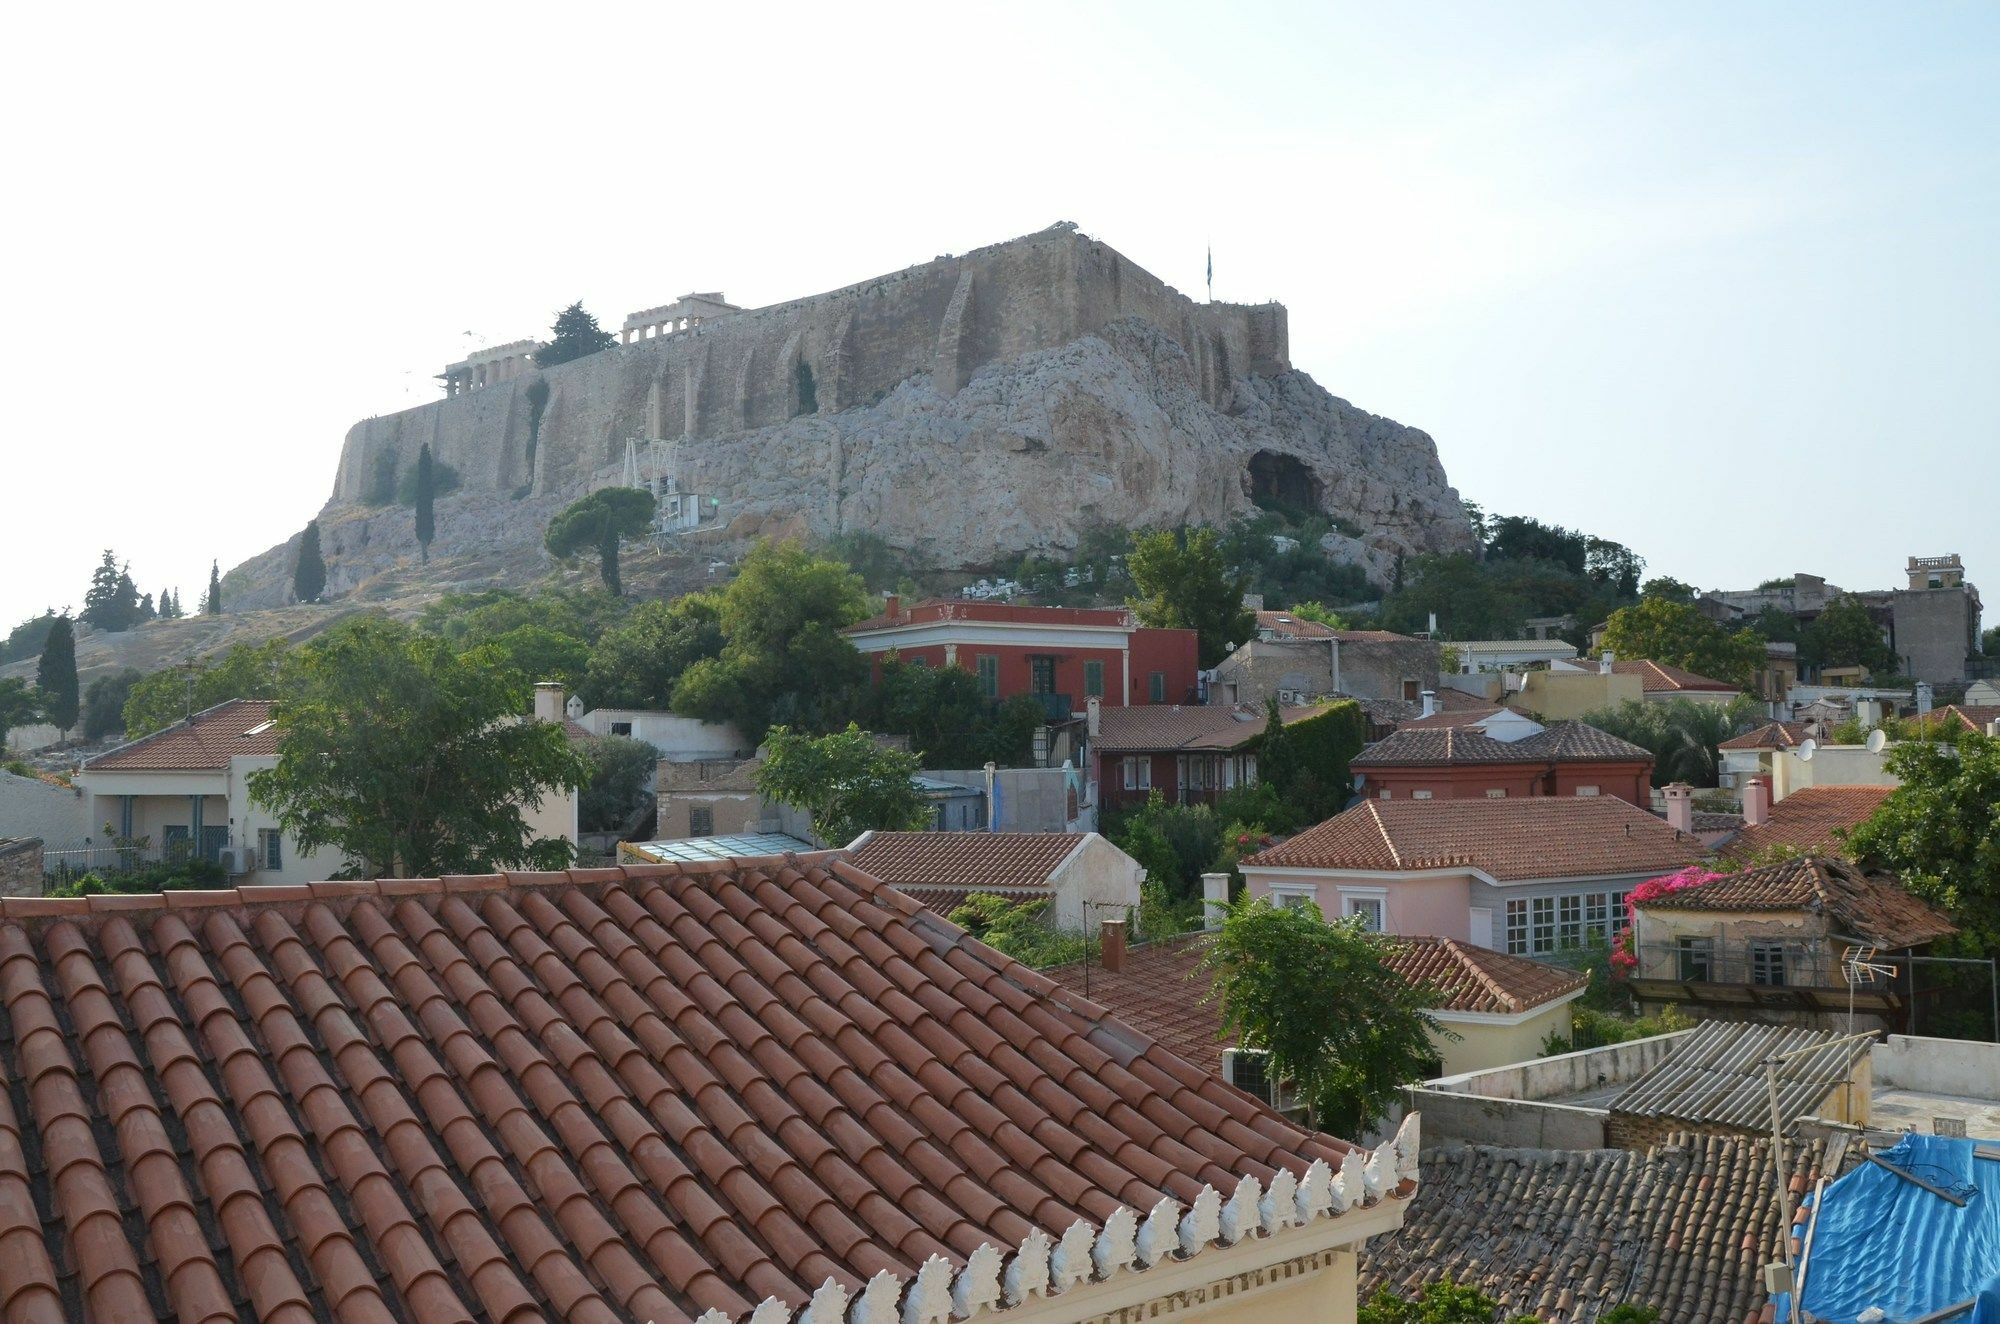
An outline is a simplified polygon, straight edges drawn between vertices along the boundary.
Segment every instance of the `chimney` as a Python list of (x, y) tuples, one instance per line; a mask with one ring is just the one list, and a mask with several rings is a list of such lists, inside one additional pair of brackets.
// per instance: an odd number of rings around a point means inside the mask
[(1212, 931), (1221, 927), (1223, 911), (1227, 909), (1229, 898), (1229, 875), (1225, 873), (1206, 873), (1201, 876), (1203, 891), (1203, 929)]
[(1086, 699), (1086, 713), (1087, 733), (1090, 738), (1094, 739), (1099, 736), (1101, 728), (1101, 721), (1102, 699), (1096, 696), (1092, 696)]
[(1438, 628), (1436, 611), (1432, 611), (1427, 614), (1427, 634), (1432, 637), (1436, 636)]
[(1934, 692), (1929, 682), (1925, 681), (1917, 681), (1915, 688), (1915, 702), (1917, 715), (1921, 717), (1927, 715), (1934, 709)]
[(1607, 650), (1601, 654), (1599, 672), (1603, 675), (1609, 675), (1613, 673), (1613, 665), (1615, 661), (1615, 653)]
[(561, 682), (545, 681), (535, 683), (533, 714), (536, 720), (559, 723), (565, 719), (565, 694)]
[(900, 614), (901, 603), (900, 595), (892, 592), (885, 595), (884, 604), (884, 616), (894, 617)]
[(1246, 593), (1242, 594), (1241, 605), (1244, 610), (1255, 612), (1264, 610), (1264, 595), (1257, 593)]
[(1426, 718), (1434, 715), (1437, 711), (1437, 696), (1434, 690), (1426, 689), (1421, 692), (1422, 711), (1420, 716)]
[(1771, 788), (1769, 778), (1762, 776), (1754, 776), (1747, 781), (1743, 796), (1743, 812), (1746, 826), (1756, 826), (1768, 820), (1771, 806)]
[(1682, 782), (1675, 782), (1663, 788), (1667, 823), (1679, 832), (1693, 835), (1692, 812), (1692, 786)]
[(1126, 921), (1122, 919), (1105, 919), (1100, 924), (1100, 949), (1102, 966), (1108, 973), (1120, 973), (1125, 969), (1126, 947)]

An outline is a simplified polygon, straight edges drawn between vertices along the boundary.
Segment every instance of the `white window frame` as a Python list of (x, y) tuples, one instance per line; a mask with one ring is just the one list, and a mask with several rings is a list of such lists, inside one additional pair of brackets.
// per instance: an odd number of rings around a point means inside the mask
[(1151, 769), (1152, 761), (1150, 755), (1125, 755), (1121, 760), (1122, 785), (1124, 790), (1151, 790)]
[(1577, 786), (1574, 791), (1574, 796), (1591, 798), (1600, 796), (1600, 788), (1596, 785)]
[(1341, 886), (1337, 888), (1339, 898), (1341, 918), (1346, 919), (1359, 915), (1373, 918), (1373, 926), (1368, 931), (1380, 933), (1386, 931), (1386, 908), (1388, 888), (1353, 887)]
[(1485, 793), (1486, 798), (1491, 799), (1503, 799), (1507, 798), (1507, 791), (1503, 788), (1488, 788)]
[(1412, 792), (1410, 797), (1414, 800), (1430, 800), (1434, 798), (1434, 793), (1428, 789), (1420, 789)]
[(1271, 890), (1271, 902), (1277, 908), (1286, 910), (1302, 908), (1307, 903), (1318, 905), (1318, 889), (1316, 885), (1306, 884), (1275, 884)]
[(1504, 950), (1509, 954), (1526, 956), (1529, 952), (1531, 936), (1529, 922), (1529, 899), (1524, 897), (1506, 898)]

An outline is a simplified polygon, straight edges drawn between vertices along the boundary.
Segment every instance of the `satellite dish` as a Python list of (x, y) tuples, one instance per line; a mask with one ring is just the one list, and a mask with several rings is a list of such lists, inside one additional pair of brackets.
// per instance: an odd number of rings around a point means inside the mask
[(1886, 731), (1878, 727), (1870, 732), (1864, 744), (1870, 753), (1880, 753), (1885, 747), (1887, 743)]
[(1803, 742), (1798, 751), (1798, 756), (1801, 761), (1811, 761), (1817, 749), (1817, 742), (1809, 738)]

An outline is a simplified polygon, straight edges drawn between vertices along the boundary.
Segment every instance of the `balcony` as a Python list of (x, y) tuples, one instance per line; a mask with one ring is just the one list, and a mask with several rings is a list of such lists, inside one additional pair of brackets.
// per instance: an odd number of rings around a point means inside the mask
[(1060, 724), (1073, 720), (1075, 712), (1072, 695), (1064, 693), (1034, 693), (1029, 696), (1040, 705), (1044, 722), (1050, 724)]

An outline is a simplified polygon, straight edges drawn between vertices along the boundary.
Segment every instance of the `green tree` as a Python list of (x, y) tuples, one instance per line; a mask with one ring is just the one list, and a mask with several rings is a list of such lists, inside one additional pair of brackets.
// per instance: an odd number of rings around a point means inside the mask
[(1859, 599), (1850, 594), (1843, 594), (1832, 602), (1804, 629), (1799, 651), (1800, 663), (1815, 670), (1827, 667), (1863, 666), (1873, 675), (1894, 675), (1897, 661), (1882, 632)]
[(1448, 1272), (1444, 1277), (1426, 1285), (1414, 1299), (1404, 1297), (1383, 1286), (1359, 1306), (1356, 1324), (1491, 1324), (1501, 1307), (1500, 1302), (1486, 1295), (1473, 1284), (1457, 1282)]
[(605, 632), (590, 650), (580, 690), (589, 706), (655, 710), (670, 708), (674, 690), (683, 673), (695, 662), (718, 657), (722, 651), (721, 596), (715, 593), (695, 593), (667, 602), (651, 600), (638, 604), (622, 624)]
[(1671, 577), (1657, 577), (1645, 582), (1640, 591), (1641, 598), (1648, 599), (1657, 598), (1676, 603), (1692, 605), (1699, 595), (1699, 591), (1695, 586)]
[(204, 615), (218, 615), (222, 613), (223, 597), (221, 578), (219, 572), (219, 562), (212, 561), (208, 587), (202, 610)]
[(1301, 619), (1325, 625), (1332, 629), (1343, 630), (1354, 628), (1349, 620), (1323, 603), (1314, 601), (1294, 602), (1289, 609), (1291, 614)]
[(1471, 555), (1422, 555), (1408, 561), (1401, 585), (1383, 599), (1380, 616), (1384, 628), (1408, 632), (1427, 630), (1434, 614), (1440, 635), (1459, 640), (1513, 637), (1531, 612), (1517, 589), (1497, 582)]
[(1985, 630), (1981, 637), (1981, 652), (1987, 656), (2000, 656), (2000, 624)]
[(973, 674), (958, 666), (933, 667), (905, 664), (893, 658), (882, 661), (880, 678), (868, 697), (868, 720), (875, 730), (908, 736), (923, 765), (935, 768), (978, 768), (988, 760), (1007, 766), (1022, 764), (1031, 752), (1034, 732), (1042, 723), (1042, 709), (1031, 696), (1017, 695), (998, 703), (985, 699)]
[(40, 614), (26, 619), (14, 627), (0, 644), (0, 665), (37, 655), (42, 649), (48, 634), (59, 617), (52, 607)]
[(1963, 929), (1961, 941), (1983, 956), (2000, 954), (2000, 741), (1967, 731), (1954, 747), (1928, 741), (1896, 744), (1887, 755), (1886, 768), (1901, 781), (1873, 815), (1850, 832), (1846, 844), (1850, 853), (1867, 864), (1895, 872), (1912, 892), (1944, 908)]
[(162, 729), (192, 714), (232, 699), (268, 699), (280, 696), (282, 662), (291, 645), (280, 635), (258, 644), (239, 644), (213, 660), (192, 661), (147, 675), (133, 684), (124, 706), (123, 725), (127, 738), (136, 739)]
[(1254, 628), (1254, 615), (1242, 606), (1246, 581), (1229, 573), (1216, 533), (1208, 529), (1152, 532), (1140, 538), (1126, 563), (1137, 594), (1130, 602), (1142, 624), (1150, 627), (1192, 629), (1198, 633), (1199, 666), (1212, 667), (1227, 655), (1231, 647), (1248, 640)]
[(122, 632), (139, 622), (138, 594), (127, 570), (121, 566), (110, 549), (106, 549), (86, 591), (83, 608), (77, 619), (106, 632)]
[(1291, 807), (1310, 824), (1338, 814), (1352, 796), (1352, 777), (1347, 762), (1363, 750), (1367, 725), (1359, 705), (1350, 699), (1339, 702), (1285, 725), (1275, 697), (1267, 703), (1266, 730), (1257, 742), (1259, 779), (1271, 783), (1282, 802)]
[(80, 697), (73, 627), (65, 614), (58, 618), (46, 637), (38, 663), (35, 685), (45, 720), (65, 733), (77, 724), (80, 710)]
[(43, 713), (41, 697), (22, 680), (11, 677), (0, 677), (0, 753), (5, 753), (7, 737), (12, 728), (31, 725), (41, 720)]
[(797, 731), (824, 732), (837, 729), (857, 711), (869, 666), (840, 629), (865, 617), (871, 604), (858, 578), (841, 563), (812, 556), (796, 543), (764, 543), (753, 549), (721, 596), (719, 623), (724, 642), (718, 655), (689, 664), (674, 687), (672, 707), (676, 712), (709, 720), (733, 722), (748, 741), (758, 741), (770, 726), (782, 723)]
[(250, 775), (251, 796), (273, 812), (304, 854), (330, 845), (346, 855), (350, 871), (366, 877), (424, 877), (512, 868), (560, 868), (571, 862), (572, 845), (559, 837), (535, 837), (522, 812), (585, 782), (591, 769), (559, 724), (521, 720), (513, 674), (483, 657), (455, 655), (445, 643), (384, 619), (366, 618), (343, 624), (290, 655), (274, 716), (279, 732), (277, 766)]
[(365, 499), (365, 504), (376, 507), (387, 507), (398, 500), (400, 459), (394, 451), (385, 450), (375, 454), (370, 471), (370, 480)]
[(583, 751), (590, 770), (579, 799), (579, 829), (586, 832), (622, 831), (649, 799), (646, 785), (659, 760), (659, 752), (646, 742), (622, 736), (604, 736), (587, 741)]
[(1615, 611), (1608, 618), (1603, 646), (1624, 659), (1647, 659), (1739, 685), (1747, 684), (1766, 659), (1765, 640), (1749, 629), (1727, 632), (1704, 616), (1695, 606), (1654, 597)]
[(583, 551), (594, 551), (598, 555), (600, 572), (606, 590), (614, 596), (621, 596), (620, 547), (624, 540), (643, 536), (651, 526), (656, 502), (651, 493), (639, 488), (614, 487), (596, 490), (569, 505), (552, 519), (545, 534), (545, 547), (555, 558), (568, 559)]
[(914, 754), (882, 747), (852, 722), (842, 731), (816, 737), (777, 726), (770, 729), (757, 775), (758, 792), (765, 798), (800, 810), (809, 816), (814, 834), (829, 846), (843, 847), (866, 830), (915, 830), (928, 826), (934, 814), (928, 801), (912, 780), (921, 765)]
[(166, 589), (161, 592), (160, 598), (159, 615), (162, 620), (182, 619), (183, 614), (177, 594), (173, 589)]
[(95, 677), (85, 690), (82, 706), (83, 735), (86, 740), (97, 740), (123, 728), (123, 710), (133, 687), (144, 675), (135, 668), (122, 668), (111, 673)]
[(551, 340), (535, 352), (536, 366), (547, 367), (569, 362), (612, 347), (618, 342), (616, 336), (602, 329), (593, 315), (578, 301), (559, 312), (554, 319)]
[(421, 447), (418, 458), (415, 482), (415, 535), (420, 545), (422, 559), (427, 562), (429, 545), (433, 539), (435, 530), (434, 507), (436, 484), (430, 447), (427, 443)]
[(590, 649), (581, 639), (542, 626), (529, 624), (520, 626), (487, 640), (466, 653), (501, 666), (517, 677), (520, 683), (518, 692), (525, 704), (534, 684), (546, 681), (560, 682), (568, 692), (575, 692), (586, 673)]
[(463, 650), (490, 640), (525, 625), (537, 625), (593, 644), (626, 617), (631, 604), (594, 588), (540, 590), (526, 594), (506, 589), (490, 589), (469, 593), (449, 593), (427, 606), (419, 619), (421, 627)]
[(1762, 719), (1756, 702), (1743, 695), (1725, 706), (1708, 702), (1680, 699), (1661, 702), (1628, 700), (1616, 707), (1585, 713), (1583, 722), (1647, 749), (1655, 758), (1651, 784), (1657, 787), (1680, 781), (1699, 788), (1718, 785), (1720, 765), (1719, 743), (1751, 729)]
[(1033, 968), (1041, 969), (1089, 958), (1089, 934), (1059, 931), (1048, 919), (1048, 900), (1017, 901), (992, 893), (974, 892), (949, 915), (950, 920), (987, 945)]
[(1446, 1033), (1430, 1011), (1438, 999), (1434, 990), (1412, 984), (1387, 965), (1387, 939), (1361, 931), (1358, 921), (1324, 922), (1316, 906), (1282, 908), (1248, 895), (1232, 904), (1204, 961), (1214, 975), (1213, 995), (1221, 1004), (1224, 1032), (1245, 1047), (1269, 1052), (1272, 1078), (1292, 1081), (1310, 1107), (1314, 1126), (1338, 1134), (1359, 1134), (1373, 1127), (1403, 1084), (1424, 1078), (1436, 1059), (1431, 1035)]
[(325, 589), (326, 569), (321, 550), (320, 530), (316, 519), (309, 521), (302, 533), (296, 560), (293, 587), (295, 596), (300, 602), (314, 603), (319, 601)]

